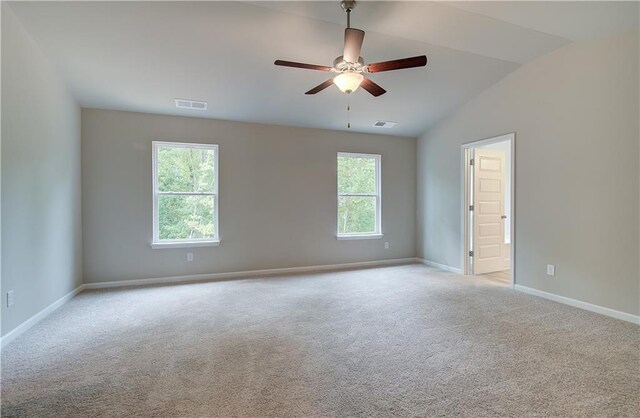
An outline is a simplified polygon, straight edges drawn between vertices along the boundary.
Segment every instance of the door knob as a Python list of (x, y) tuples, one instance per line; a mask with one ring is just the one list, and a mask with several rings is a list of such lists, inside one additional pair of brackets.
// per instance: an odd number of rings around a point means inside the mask
[(502, 215), (501, 218), (501, 219), (505, 219), (508, 217), (506, 215)]

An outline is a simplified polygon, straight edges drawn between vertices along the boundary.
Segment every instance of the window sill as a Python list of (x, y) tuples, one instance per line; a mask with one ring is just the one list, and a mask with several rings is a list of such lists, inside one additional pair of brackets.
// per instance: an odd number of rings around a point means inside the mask
[(383, 238), (384, 234), (351, 234), (347, 235), (337, 235), (337, 240), (356, 240), (375, 239), (379, 239)]
[(180, 242), (153, 243), (151, 245), (152, 249), (160, 249), (183, 248), (206, 247), (219, 246), (221, 241), (202, 241)]

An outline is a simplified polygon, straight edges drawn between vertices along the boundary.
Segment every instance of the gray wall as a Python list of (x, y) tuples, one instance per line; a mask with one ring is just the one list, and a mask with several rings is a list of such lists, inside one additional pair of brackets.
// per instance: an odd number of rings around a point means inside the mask
[[(416, 139), (341, 132), (103, 110), (82, 109), (82, 169), (84, 256), (84, 275), (86, 283), (132, 279), (317, 265), (415, 257), (416, 173)], [(220, 208), (220, 246), (188, 249), (151, 249), (150, 243), (152, 236), (152, 170), (151, 144), (153, 140), (210, 143), (219, 144)], [(383, 240), (336, 241), (336, 155), (338, 151), (382, 154)], [(186, 252), (194, 252), (194, 262), (186, 263)], [(384, 250), (384, 241), (390, 242), (390, 249)]]
[[(60, 78), (10, 11), (9, 6), (2, 2), (1, 62), (2, 78), (1, 208), (2, 216), (1, 238), (2, 336), (81, 284), (82, 263), (80, 181), (80, 109)], [(13, 289), (15, 294), (15, 305), (6, 309), (6, 292)]]
[[(460, 268), (461, 251), (460, 226), (460, 144), (515, 131), (516, 173), (516, 280), (518, 284), (633, 314), (639, 314), (639, 178), (638, 33), (617, 37), (572, 44), (525, 65), (451, 115), (418, 140), (418, 257)], [(545, 276), (546, 263), (556, 265), (556, 277)]]

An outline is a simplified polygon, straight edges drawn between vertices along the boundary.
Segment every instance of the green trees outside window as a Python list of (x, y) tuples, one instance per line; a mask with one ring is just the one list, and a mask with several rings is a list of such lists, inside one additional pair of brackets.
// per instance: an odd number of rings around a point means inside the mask
[[(153, 142), (154, 160), (154, 244), (194, 242), (203, 241), (218, 241), (217, 200), (218, 181), (217, 176), (218, 145)], [(338, 219), (338, 236), (351, 236), (380, 234), (381, 197), (380, 192), (380, 155), (342, 153), (338, 153), (337, 161)]]
[(349, 235), (372, 234), (380, 233), (379, 227), (380, 199), (380, 186), (379, 182), (380, 156), (375, 155), (339, 153), (337, 162), (338, 172), (338, 235)]
[(155, 166), (155, 191), (154, 195), (155, 227), (154, 242), (217, 240), (216, 210), (217, 200), (217, 146), (212, 145), (163, 143), (157, 142), (154, 144)]

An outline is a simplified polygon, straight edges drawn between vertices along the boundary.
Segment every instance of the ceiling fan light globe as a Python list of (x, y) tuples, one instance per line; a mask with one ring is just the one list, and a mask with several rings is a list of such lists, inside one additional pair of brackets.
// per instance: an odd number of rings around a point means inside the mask
[(336, 86), (343, 92), (349, 94), (357, 90), (360, 85), (364, 79), (363, 75), (359, 73), (355, 72), (344, 72), (334, 77), (333, 81)]

